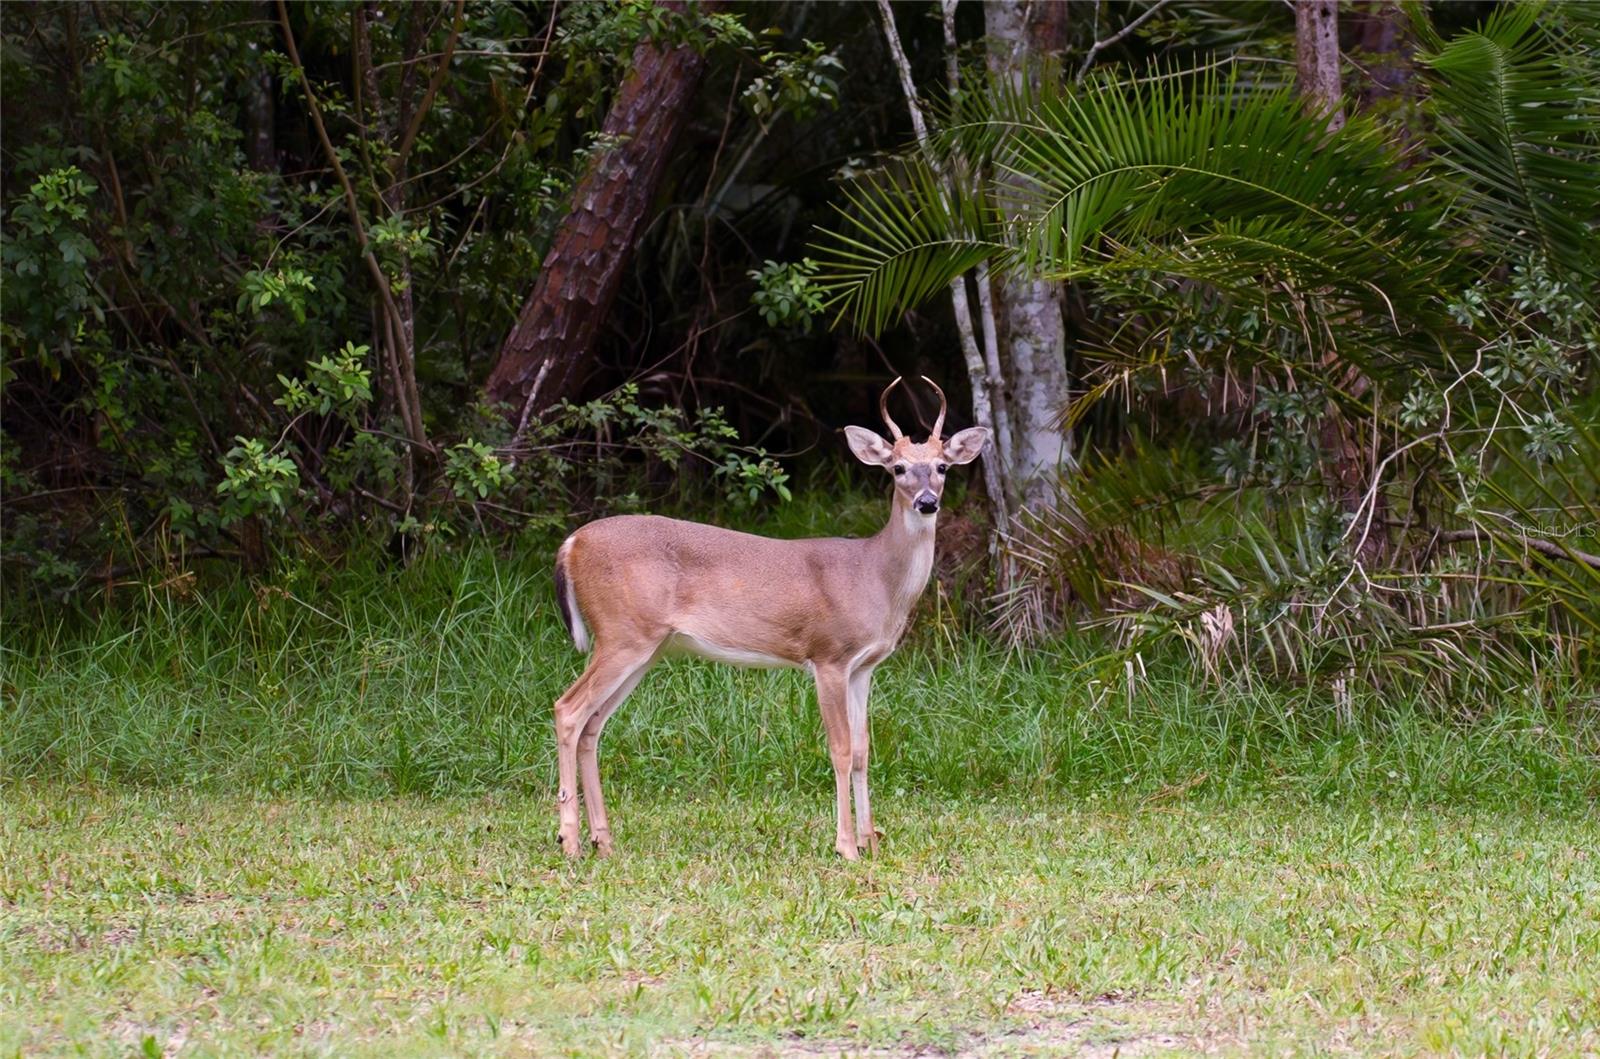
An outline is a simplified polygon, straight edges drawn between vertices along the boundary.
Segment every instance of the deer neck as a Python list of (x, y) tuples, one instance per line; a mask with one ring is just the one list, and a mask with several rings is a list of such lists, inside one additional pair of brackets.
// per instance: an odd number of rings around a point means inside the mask
[(890, 599), (890, 611), (902, 621), (925, 587), (933, 567), (936, 516), (921, 515), (896, 491), (887, 523), (871, 540), (878, 551), (879, 564)]

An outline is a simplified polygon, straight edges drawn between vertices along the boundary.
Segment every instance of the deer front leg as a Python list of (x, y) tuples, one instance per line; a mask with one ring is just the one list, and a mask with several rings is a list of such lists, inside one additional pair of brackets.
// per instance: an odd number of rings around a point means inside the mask
[(578, 765), (582, 784), (584, 805), (587, 815), (590, 839), (596, 854), (602, 857), (610, 856), (613, 847), (598, 769), (598, 746), (601, 734), (607, 721), (637, 685), (649, 667), (651, 659), (647, 659), (628, 674), (603, 705), (591, 714), (583, 729), (578, 741)]
[(873, 671), (872, 666), (862, 666), (850, 674), (848, 685), (848, 709), (851, 749), (851, 775), (855, 807), (855, 840), (858, 847), (876, 856), (878, 848), (878, 837), (871, 810), (868, 789), (869, 744), (870, 740), (867, 708)]
[(848, 711), (848, 686), (845, 672), (842, 668), (816, 666), (815, 675), (819, 706), (829, 746), (829, 750), (835, 774), (836, 796), (836, 831), (835, 850), (846, 860), (857, 860), (859, 855), (852, 827), (850, 800), (850, 777), (851, 753)]

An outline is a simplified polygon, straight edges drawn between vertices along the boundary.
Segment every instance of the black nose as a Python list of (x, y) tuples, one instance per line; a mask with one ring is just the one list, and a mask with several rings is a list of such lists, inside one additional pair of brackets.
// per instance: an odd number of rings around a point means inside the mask
[(939, 505), (937, 499), (927, 498), (917, 500), (915, 506), (919, 512), (926, 515), (937, 513)]

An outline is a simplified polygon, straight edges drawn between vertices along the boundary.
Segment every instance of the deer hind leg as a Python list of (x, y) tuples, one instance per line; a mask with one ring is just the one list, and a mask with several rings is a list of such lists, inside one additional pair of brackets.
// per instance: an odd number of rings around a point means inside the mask
[(652, 653), (644, 653), (608, 651), (603, 644), (597, 643), (586, 670), (555, 703), (554, 715), (558, 760), (558, 806), (559, 824), (558, 841), (568, 857), (578, 857), (581, 851), (578, 805), (578, 754), (580, 737), (591, 717)]
[(858, 860), (857, 842), (852, 831), (852, 817), (850, 803), (850, 781), (851, 749), (848, 710), (848, 684), (845, 671), (841, 668), (816, 666), (814, 673), (820, 710), (827, 738), (836, 781), (836, 851), (847, 860)]
[(864, 665), (853, 671), (848, 680), (848, 715), (850, 732), (851, 772), (855, 812), (855, 840), (857, 845), (875, 855), (878, 848), (878, 835), (874, 825), (868, 790), (869, 732), (867, 706), (874, 666)]
[(607, 721), (634, 689), (654, 661), (653, 653), (635, 667), (598, 709), (593, 712), (583, 727), (578, 742), (578, 763), (591, 843), (599, 856), (610, 856), (613, 846), (600, 781), (597, 752), (601, 733)]

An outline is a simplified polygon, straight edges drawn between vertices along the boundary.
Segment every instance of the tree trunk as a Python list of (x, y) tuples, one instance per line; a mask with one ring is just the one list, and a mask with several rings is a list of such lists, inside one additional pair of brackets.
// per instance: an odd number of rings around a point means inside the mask
[[(275, 137), (275, 82), (270, 69), (264, 66), (246, 81), (247, 89), (245, 146), (247, 161), (251, 169), (260, 172), (276, 172), (278, 167)], [(272, 18), (271, 4), (258, 0), (253, 6), (255, 17), (262, 22)]]
[[(1295, 0), (1297, 87), (1316, 112), (1328, 115), (1328, 133), (1338, 132), (1344, 123), (1338, 32), (1337, 0)], [(1319, 425), (1319, 445), (1332, 477), (1328, 483), (1333, 500), (1346, 514), (1354, 514), (1361, 508), (1367, 489), (1367, 464), (1361, 438), (1356, 435), (1356, 425), (1347, 420), (1330, 400)], [(1344, 368), (1336, 351), (1329, 350), (1322, 358), (1322, 367), (1357, 399), (1370, 389), (1370, 382), (1353, 368)], [(1360, 536), (1357, 550), (1359, 559), (1370, 563), (1380, 559), (1385, 546), (1383, 529)], [(1378, 507), (1376, 525), (1382, 527), (1382, 491), (1374, 498)]]
[(1328, 132), (1337, 131), (1345, 122), (1342, 104), (1337, 8), (1337, 0), (1295, 0), (1297, 82), (1300, 93), (1312, 100), (1317, 111), (1328, 115)]
[(1414, 76), (1414, 44), (1407, 27), (1407, 19), (1397, 0), (1371, 0), (1355, 9), (1354, 20), (1356, 32), (1355, 51), (1365, 58), (1364, 68), (1369, 76), (1358, 95), (1362, 104), (1367, 107), (1384, 98), (1410, 95)]
[[(1071, 434), (1060, 423), (1070, 397), (1061, 284), (1051, 281), (1009, 275), (1001, 279), (996, 291), (998, 321), (1007, 358), (1013, 465), (1009, 470), (1025, 509), (1039, 511), (1054, 505), (1061, 476), (1072, 464)], [(984, 10), (991, 72), (1008, 78), (1017, 89), (1038, 76), (1049, 54), (1063, 46), (1068, 5), (1017, 0), (988, 0)]]
[[(705, 66), (704, 56), (688, 45), (666, 50), (649, 40), (636, 48), (631, 67), (605, 120), (601, 136), (613, 145), (598, 153), (574, 193), (574, 206), (556, 233), (533, 288), (484, 385), (489, 403), (502, 406), (520, 433), (531, 416), (576, 393), (591, 366), (598, 333), (621, 284), (627, 259), (651, 206)], [(720, 0), (701, 0), (700, 11), (720, 6)], [(683, 11), (682, 2), (667, 5)]]
[[(968, 371), (974, 424), (989, 430), (995, 442), (984, 454), (981, 467), (995, 527), (1001, 529), (1010, 521), (1010, 492), (1005, 476), (1010, 466), (1003, 452), (1008, 437), (1002, 384), (992, 336), (979, 346), (965, 275), (954, 278), (949, 286), (960, 348)], [(889, 0), (877, 0), (890, 59), (897, 71), (919, 146), (927, 153), (930, 164), (937, 164), (930, 149), (930, 135), (914, 84), (911, 67), (902, 45)], [(945, 39), (947, 88), (953, 97), (959, 90), (959, 70), (954, 23), (957, 0), (940, 0)], [(997, 561), (996, 571), (1001, 589), (1011, 583), (1009, 562), (1001, 561), (998, 533), (989, 535), (990, 558)], [(942, 175), (947, 187), (955, 181), (968, 179), (958, 158)], [(988, 309), (982, 297), (988, 282), (986, 267), (980, 265), (976, 283), (982, 307)], [(985, 316), (986, 324), (992, 325), (992, 316)]]

